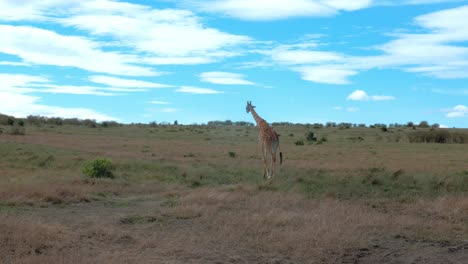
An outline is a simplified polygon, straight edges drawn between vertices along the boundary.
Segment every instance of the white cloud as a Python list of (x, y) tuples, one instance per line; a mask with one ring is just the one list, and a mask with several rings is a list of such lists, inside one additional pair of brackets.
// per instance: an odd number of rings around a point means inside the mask
[(113, 120), (117, 120), (116, 118), (95, 111), (91, 109), (83, 108), (71, 108), (52, 106), (44, 105), (39, 103), (40, 98), (38, 97), (10, 92), (4, 92), (0, 91), (0, 97), (2, 100), (2, 104), (0, 104), (0, 113), (11, 115), (17, 117), (25, 117), (29, 115), (38, 115), (50, 117), (75, 118), (86, 119), (94, 119), (98, 121)]
[(254, 83), (250, 81), (244, 79), (245, 77), (244, 75), (240, 74), (225, 72), (205, 72), (201, 74), (200, 73), (200, 77), (201, 81), (206, 82), (217, 84), (238, 85), (254, 85)]
[(458, 44), (464, 41), (468, 41), (468, 26), (467, 28), (468, 6), (462, 6), (456, 8), (448, 9), (419, 16), (414, 19), (415, 24), (425, 29), (426, 33), (400, 34), (395, 34), (396, 39), (378, 47), (386, 55), (375, 58), (371, 58), (370, 64), (375, 67), (384, 66), (401, 66), (410, 72), (420, 73), (438, 78), (468, 78), (468, 48)]
[(303, 80), (315, 82), (319, 83), (334, 84), (348, 84), (349, 82), (348, 77), (355, 75), (358, 73), (357, 71), (340, 68), (336, 66), (332, 65), (326, 65), (322, 66), (312, 66), (308, 67), (308, 66), (293, 68), (294, 71), (300, 72)]
[[(199, 17), (190, 11), (177, 9), (158, 9), (150, 6), (120, 1), (106, 0), (94, 0), (72, 1), (48, 0), (41, 1), (29, 0), (0, 2), (0, 20), (12, 21), (45, 21), (53, 23), (58, 23), (66, 27), (74, 27), (98, 37), (105, 37), (115, 41), (113, 45), (134, 49), (135, 52), (122, 58), (108, 58), (104, 60), (102, 55), (93, 60), (91, 56), (81, 56), (83, 61), (88, 61), (89, 66), (84, 69), (100, 72), (134, 76), (141, 75), (149, 75), (149, 72), (136, 74), (137, 69), (128, 70), (129, 74), (124, 74), (125, 71), (107, 70), (97, 70), (102, 63), (93, 68), (94, 62), (115, 60), (120, 61), (114, 67), (131, 63), (142, 64), (198, 64), (214, 62), (227, 57), (242, 55), (239, 45), (247, 44), (253, 41), (247, 36), (231, 34), (204, 25)], [(52, 48), (50, 53), (61, 50), (52, 43), (40, 44), (39, 46)], [(79, 40), (76, 45), (65, 45), (65, 47), (85, 47), (90, 45)], [(111, 54), (123, 56), (117, 53), (106, 52), (107, 57)], [(56, 45), (62, 46), (64, 39)], [(140, 67), (139, 71), (150, 69)], [(61, 54), (74, 54), (68, 51)], [(23, 35), (22, 41), (28, 43), (25, 39)], [(71, 66), (69, 65), (57, 64), (61, 66)], [(97, 47), (91, 47), (92, 51)], [(68, 57), (63, 61), (69, 61)], [(83, 67), (85, 63), (79, 63)], [(70, 39), (71, 43), (75, 39)], [(78, 52), (83, 50), (78, 48)], [(13, 28), (17, 30), (21, 28)]]
[[(87, 31), (96, 36), (109, 36), (118, 40), (121, 45), (132, 47), (137, 51), (145, 53), (142, 62), (153, 64), (199, 64), (219, 60), (226, 57), (237, 56), (240, 52), (234, 50), (237, 46), (248, 43), (252, 40), (246, 36), (231, 34), (212, 28), (204, 26), (196, 15), (187, 10), (167, 9), (154, 9), (148, 6), (110, 1), (115, 6), (115, 10), (108, 10), (106, 6), (96, 7), (92, 9), (83, 6), (81, 13), (57, 20), (66, 26), (72, 26)], [(120, 4), (130, 7), (129, 11), (123, 8), (118, 8)]]
[(200, 94), (218, 94), (223, 93), (223, 92), (211, 89), (205, 88), (193, 87), (187, 86), (183, 86), (175, 91), (183, 93)]
[(347, 98), (348, 100), (361, 101), (365, 101), (370, 99), (370, 98), (365, 91), (361, 90), (356, 90), (350, 94)]
[(344, 108), (340, 106), (335, 106), (337, 107), (333, 107), (333, 110), (340, 111), (345, 110), (343, 111), (352, 112), (358, 112), (359, 110), (359, 108), (355, 107), (350, 107)]
[[(413, 22), (422, 29), (417, 33), (393, 33), (388, 35), (395, 38), (387, 43), (370, 47), (374, 51), (381, 52), (380, 55), (365, 56), (347, 55), (331, 51), (319, 51), (319, 47), (325, 43), (312, 42), (315, 45), (309, 45), (310, 41), (293, 45), (280, 45), (270, 51), (262, 51), (269, 56), (273, 63), (285, 66), (290, 69), (301, 73), (304, 80), (321, 83), (338, 84), (350, 84), (349, 77), (370, 69), (397, 69), (444, 79), (461, 78), (468, 78), (468, 48), (462, 44), (468, 40), (468, 30), (466, 18), (468, 17), (468, 5), (431, 13), (416, 17)], [(374, 97), (375, 100), (386, 100), (391, 99), (384, 97)]]
[(376, 95), (369, 96), (365, 91), (361, 90), (356, 90), (350, 94), (347, 98), (347, 100), (360, 101), (378, 101), (389, 100), (393, 100), (396, 99), (392, 96), (388, 96)]
[(28, 26), (20, 26), (0, 25), (0, 34), (3, 38), (0, 42), (0, 52), (18, 56), (26, 63), (48, 65), (77, 67), (88, 71), (99, 72), (122, 75), (141, 76), (156, 75), (154, 71), (148, 68), (133, 65), (129, 63), (132, 59), (131, 56), (121, 54), (117, 52), (105, 52), (100, 49), (100, 44), (84, 37), (76, 36), (69, 36), (61, 35), (52, 31)]
[(447, 112), (446, 116), (450, 118), (461, 117), (463, 117), (468, 116), (468, 107), (464, 105), (458, 105), (452, 108), (443, 110), (445, 112)]
[(46, 77), (21, 74), (0, 74), (0, 78), (2, 81), (2, 85), (0, 85), (0, 91), (19, 93), (46, 93), (65, 94), (86, 95), (109, 96), (118, 95), (122, 92), (145, 92), (149, 88), (169, 87), (170, 86), (161, 84), (136, 80), (125, 79), (106, 76), (91, 76), (90, 80), (100, 83), (107, 86), (101, 87), (81, 85), (56, 84)]
[(222, 0), (212, 1), (190, 0), (184, 2), (189, 6), (205, 12), (219, 13), (244, 20), (274, 20), (285, 19), (291, 17), (320, 16), (328, 16), (336, 14), (340, 11), (352, 11), (368, 7), (372, 4), (372, 0), (356, 0), (352, 1), (332, 0), (290, 0), (286, 1), (274, 0)]
[(346, 111), (351, 112), (358, 112), (359, 110), (359, 108), (353, 107), (350, 107), (346, 108)]
[(190, 65), (205, 64), (215, 62), (216, 60), (215, 58), (208, 56), (187, 56), (175, 57), (168, 56), (164, 57), (144, 57), (139, 60), (143, 63), (158, 65), (171, 65), (175, 64), (180, 65)]
[(34, 86), (34, 92), (39, 93), (69, 94), (80, 95), (85, 95), (108, 96), (113, 96), (118, 94), (110, 92), (108, 91), (116, 91), (111, 88), (105, 88), (89, 86), (64, 85), (53, 84), (42, 84)]
[(0, 61), (0, 65), (18, 66), (30, 66), (32, 65), (23, 62), (19, 62), (5, 61)]
[(94, 76), (90, 76), (89, 79), (91, 82), (98, 83), (110, 86), (123, 88), (121, 87), (132, 88), (157, 88), (170, 87), (170, 85), (168, 85), (157, 83), (145, 81), (128, 79), (119, 78), (107, 76), (96, 75)]
[(0, 73), (0, 78), (1, 82), (0, 89), (11, 89), (18, 88), (27, 87), (31, 85), (46, 83), (50, 82), (51, 81), (47, 78), (42, 76), (37, 76), (22, 74), (12, 74)]
[(374, 0), (356, 0), (352, 1), (334, 0), (323, 0), (321, 2), (338, 10), (351, 11), (353, 11), (369, 7), (373, 4)]
[(281, 48), (274, 49), (271, 54), (272, 59), (277, 62), (281, 64), (289, 65), (304, 64), (316, 64), (334, 62), (334, 61), (338, 62), (344, 60), (343, 56), (339, 54), (334, 52), (330, 52), (311, 50), (290, 50), (280, 47)]
[(173, 108), (164, 108), (160, 111), (166, 113), (171, 113), (179, 111), (179, 109)]
[(14, 1), (10, 1), (0, 1), (0, 20), (12, 21), (27, 20), (45, 20), (46, 18), (44, 14), (48, 8), (61, 3), (67, 2), (69, 1), (51, 0), (36, 1), (30, 0)]
[(391, 96), (383, 95), (374, 95), (370, 97), (372, 99), (370, 100), (377, 101), (393, 100), (395, 100), (395, 97)]
[(160, 105), (166, 105), (170, 103), (166, 101), (156, 100), (151, 100), (153, 101), (150, 101), (147, 103)]

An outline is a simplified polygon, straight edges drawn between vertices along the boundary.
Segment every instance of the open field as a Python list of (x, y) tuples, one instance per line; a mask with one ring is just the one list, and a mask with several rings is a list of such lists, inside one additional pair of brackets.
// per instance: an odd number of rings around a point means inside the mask
[[(464, 263), (468, 257), (468, 144), (440, 144), (408, 143), (408, 134), (414, 131), (409, 128), (391, 128), (387, 133), (377, 128), (315, 128), (303, 126), (280, 126), (275, 128), (281, 135), (281, 147), (285, 160), (273, 182), (263, 182), (257, 127), (241, 126), (135, 126), (117, 127), (44, 126), (40, 127), (27, 126), (24, 136), (0, 134), (0, 259), (5, 263)], [(111, 159), (114, 166), (115, 179), (87, 179), (80, 170), (85, 163), (99, 157)], [(309, 143), (305, 135), (312, 130), (318, 139), (325, 139), (321, 144)], [(456, 129), (454, 133), (468, 134), (468, 130)], [(302, 140), (305, 145), (295, 145)]]

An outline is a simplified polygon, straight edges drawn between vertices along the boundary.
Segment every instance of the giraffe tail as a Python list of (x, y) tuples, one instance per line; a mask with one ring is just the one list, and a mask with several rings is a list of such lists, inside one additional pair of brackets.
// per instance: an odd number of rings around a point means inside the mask
[(283, 158), (283, 154), (281, 150), (281, 146), (280, 148), (279, 143), (278, 141), (279, 154), (280, 160), (280, 166), (282, 164)]
[(281, 165), (283, 160), (283, 156), (279, 142), (279, 138), (280, 134), (279, 135), (276, 131), (275, 134), (277, 135), (278, 139), (278, 146), (280, 153), (279, 151), (280, 161), (280, 165)]

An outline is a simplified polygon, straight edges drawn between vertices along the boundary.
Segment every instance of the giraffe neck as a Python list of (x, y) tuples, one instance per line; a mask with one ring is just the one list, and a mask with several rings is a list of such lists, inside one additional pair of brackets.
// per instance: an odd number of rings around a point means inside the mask
[(259, 116), (256, 112), (252, 106), (251, 111), (252, 115), (255, 120), (257, 124), (257, 126), (263, 125), (263, 124), (267, 122)]

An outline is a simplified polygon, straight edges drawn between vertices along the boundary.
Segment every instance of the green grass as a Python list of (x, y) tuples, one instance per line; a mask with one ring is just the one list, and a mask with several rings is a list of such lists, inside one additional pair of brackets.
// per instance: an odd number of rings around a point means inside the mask
[(274, 180), (266, 190), (271, 189), (290, 192), (291, 191), (298, 191), (311, 198), (317, 198), (330, 197), (342, 199), (366, 199), (383, 198), (394, 199), (403, 201), (410, 200), (417, 198), (428, 198), (447, 195), (458, 195), (468, 193), (468, 173), (464, 171), (457, 173), (450, 174), (444, 177), (428, 174), (408, 174), (401, 170), (393, 171), (389, 171), (384, 168), (376, 167), (371, 168), (345, 172), (335, 171), (314, 170), (302, 171), (291, 169), (285, 174)]
[[(13, 194), (6, 189), (12, 186), (29, 187), (33, 197), (35, 186), (42, 187), (50, 183), (54, 186), (76, 186), (77, 182), (85, 187), (89, 185), (90, 199), (103, 199), (117, 195), (137, 192), (140, 187), (148, 191), (156, 186), (174, 185), (189, 188), (211, 187), (241, 184), (255, 186), (261, 191), (297, 192), (309, 197), (336, 197), (341, 199), (370, 198), (385, 198), (405, 200), (426, 197), (463, 194), (467, 193), (466, 145), (456, 144), (409, 144), (406, 136), (414, 130), (406, 128), (390, 129), (385, 133), (376, 128), (353, 128), (349, 129), (327, 128), (315, 129), (304, 126), (280, 126), (275, 128), (282, 136), (280, 142), (285, 159), (284, 165), (277, 167), (277, 175), (270, 183), (265, 183), (262, 176), (262, 165), (258, 145), (258, 129), (254, 127), (161, 126), (154, 128), (131, 126), (96, 128), (67, 126), (28, 127), (28, 135), (38, 136), (42, 142), (22, 143), (16, 141), (20, 136), (0, 141), (0, 164), (4, 170), (1, 181), (5, 187), (0, 192), (7, 193), (9, 198)], [(100, 156), (112, 160), (115, 179), (85, 180), (80, 168), (87, 162)], [(307, 144), (299, 147), (294, 143), (304, 140), (304, 135), (312, 133), (323, 144)], [(401, 168), (397, 163), (412, 160)], [(455, 133), (467, 133), (458, 128)], [(435, 166), (430, 169), (423, 169), (427, 165)], [(80, 143), (71, 146), (67, 142)]]

